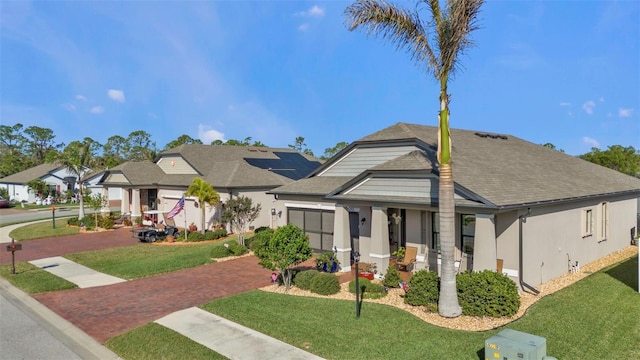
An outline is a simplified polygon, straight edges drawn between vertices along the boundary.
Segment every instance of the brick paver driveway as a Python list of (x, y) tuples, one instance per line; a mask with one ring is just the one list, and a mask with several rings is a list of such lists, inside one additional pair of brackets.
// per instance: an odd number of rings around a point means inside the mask
[[(33, 297), (102, 343), (112, 337), (157, 319), (175, 311), (203, 304), (211, 300), (259, 288), (270, 284), (270, 272), (258, 265), (258, 260), (254, 255), (229, 261), (211, 264), (113, 285), (92, 288), (67, 290), (33, 295)], [(139, 244), (143, 246), (155, 246), (142, 243), (131, 236), (130, 229), (122, 228), (113, 231), (90, 233), (27, 241), (23, 241), (23, 250), (16, 253), (16, 261), (26, 261), (78, 252)], [(10, 253), (0, 250), (0, 263), (5, 264), (11, 261)]]

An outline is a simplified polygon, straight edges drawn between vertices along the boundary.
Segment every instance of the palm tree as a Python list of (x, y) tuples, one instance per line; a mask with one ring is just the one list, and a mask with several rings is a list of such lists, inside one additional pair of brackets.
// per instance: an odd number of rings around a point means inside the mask
[(85, 218), (84, 205), (84, 182), (92, 167), (96, 166), (96, 152), (101, 145), (92, 139), (87, 137), (82, 142), (78, 141), (74, 141), (68, 144), (63, 151), (58, 154), (53, 161), (60, 163), (72, 174), (76, 176), (79, 189), (79, 209), (78, 220)]
[(448, 0), (443, 10), (439, 0), (422, 0), (432, 14), (432, 21), (428, 23), (422, 21), (417, 10), (413, 11), (399, 8), (380, 0), (359, 0), (346, 8), (345, 13), (348, 17), (346, 21), (350, 31), (363, 27), (368, 34), (380, 35), (396, 44), (398, 48), (406, 48), (418, 65), (426, 65), (427, 72), (433, 74), (440, 85), (440, 110), (438, 120), (438, 146), (437, 157), (440, 169), (439, 184), (440, 238), (442, 256), (441, 279), (441, 288), (438, 307), (439, 314), (444, 317), (458, 317), (461, 313), (457, 295), (454, 263), (455, 245), (455, 216), (454, 187), (451, 163), (451, 143), (449, 123), (449, 96), (447, 89), (449, 78), (456, 70), (458, 56), (471, 46), (470, 33), (477, 29), (477, 17), (484, 0)]
[(201, 178), (196, 177), (188, 188), (186, 194), (188, 196), (194, 196), (198, 198), (199, 204), (201, 211), (201, 233), (205, 235), (205, 204), (212, 206), (219, 204), (220, 200), (219, 194), (213, 187), (213, 186)]

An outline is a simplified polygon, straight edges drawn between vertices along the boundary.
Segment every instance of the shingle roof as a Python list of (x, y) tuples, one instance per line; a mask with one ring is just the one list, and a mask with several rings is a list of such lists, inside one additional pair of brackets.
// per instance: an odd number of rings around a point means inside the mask
[(0, 183), (25, 184), (35, 179), (43, 177), (57, 169), (63, 167), (59, 164), (51, 163), (45, 163), (5, 177), (0, 179)]
[(202, 175), (184, 174), (166, 174), (156, 163), (148, 162), (125, 163), (111, 169), (112, 172), (121, 172), (128, 178), (132, 185), (144, 185), (157, 184), (161, 186), (188, 186), (196, 176), (201, 177), (216, 188), (229, 188), (274, 187), (283, 185), (304, 177), (322, 163), (313, 160), (291, 149), (261, 148), (238, 146), (214, 145), (184, 144), (175, 148), (161, 152), (158, 156), (158, 160), (164, 156), (180, 156)]
[[(640, 193), (640, 179), (635, 178), (572, 156), (526, 141), (511, 135), (491, 134), (475, 131), (451, 129), (453, 178), (456, 184), (487, 200), (496, 207), (507, 207), (620, 193)], [(385, 170), (414, 170), (418, 167), (438, 169), (434, 154), (437, 144), (437, 127), (404, 123), (398, 123), (360, 139), (349, 146), (351, 148), (366, 144), (401, 142), (412, 139), (425, 150), (420, 156), (420, 152), (413, 152), (373, 167), (366, 171)], [(324, 189), (333, 181), (316, 175), (332, 163), (336, 156), (318, 169), (300, 186), (296, 183), (274, 190), (275, 193), (294, 188), (312, 188), (309, 184)]]

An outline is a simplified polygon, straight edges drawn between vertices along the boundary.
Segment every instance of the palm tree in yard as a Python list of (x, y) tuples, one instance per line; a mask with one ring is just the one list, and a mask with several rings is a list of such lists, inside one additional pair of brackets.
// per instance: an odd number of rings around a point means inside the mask
[(84, 203), (84, 183), (92, 167), (96, 167), (96, 154), (100, 144), (92, 139), (87, 137), (82, 142), (78, 141), (74, 141), (65, 147), (63, 151), (56, 155), (52, 161), (60, 163), (72, 174), (76, 177), (79, 188), (79, 209), (78, 220), (85, 218)]
[(459, 55), (472, 45), (470, 38), (471, 32), (477, 29), (477, 17), (484, 0), (448, 0), (442, 9), (439, 0), (422, 0), (431, 14), (431, 21), (426, 23), (421, 19), (417, 10), (402, 9), (381, 0), (359, 0), (346, 8), (347, 24), (350, 31), (363, 27), (368, 34), (380, 35), (396, 44), (398, 48), (406, 48), (418, 65), (426, 65), (427, 72), (433, 74), (440, 85), (440, 110), (438, 120), (438, 134), (439, 190), (440, 235), (442, 263), (441, 272), (441, 288), (438, 307), (439, 314), (444, 317), (457, 317), (462, 313), (457, 297), (455, 270), (454, 265), (455, 241), (455, 216), (454, 187), (451, 163), (451, 143), (449, 123), (449, 96), (447, 89), (449, 77), (455, 72)]
[(186, 196), (193, 196), (197, 198), (199, 202), (199, 206), (201, 210), (201, 233), (204, 234), (206, 230), (205, 211), (205, 204), (209, 204), (212, 207), (220, 203), (220, 198), (218, 193), (213, 187), (213, 186), (201, 178), (194, 178), (193, 182), (188, 188), (186, 192)]

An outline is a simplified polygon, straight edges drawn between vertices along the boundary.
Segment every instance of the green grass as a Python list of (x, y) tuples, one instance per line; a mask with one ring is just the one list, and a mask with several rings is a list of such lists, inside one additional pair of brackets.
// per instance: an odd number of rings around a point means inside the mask
[(213, 243), (173, 246), (155, 246), (148, 244), (139, 244), (131, 246), (64, 255), (68, 259), (100, 272), (126, 279), (135, 279), (174, 271), (216, 262), (210, 258), (211, 249), (221, 244), (222, 240)]
[(27, 225), (14, 229), (9, 233), (9, 237), (14, 239), (17, 241), (23, 241), (41, 238), (52, 237), (67, 235), (78, 234), (80, 229), (76, 227), (67, 227), (67, 219), (56, 219), (56, 227), (54, 230), (51, 220)]
[(128, 360), (143, 359), (155, 360), (158, 359), (174, 359), (178, 360), (187, 359), (195, 360), (200, 359), (226, 359), (226, 357), (214, 352), (206, 347), (156, 323), (150, 323), (113, 338), (107, 341), (105, 345), (121, 357)]
[[(355, 319), (355, 302), (290, 296), (258, 291), (254, 291), (213, 301), (202, 306), (204, 309), (326, 358), (337, 359), (365, 359), (388, 358), (419, 359), (484, 359), (484, 340), (497, 333), (500, 329), (477, 333), (444, 329), (430, 325), (399, 309), (364, 302), (360, 319)], [(597, 273), (563, 290), (542, 299), (531, 308), (524, 317), (505, 327), (545, 337), (547, 341), (547, 354), (562, 359), (623, 359), (640, 358), (638, 343), (640, 336), (640, 296), (637, 292), (638, 256)]]
[(0, 276), (4, 278), (18, 288), (29, 294), (39, 293), (53, 291), (76, 288), (75, 284), (58, 277), (27, 262), (22, 261), (15, 264), (16, 274), (11, 274), (11, 264), (4, 265), (0, 266)]

